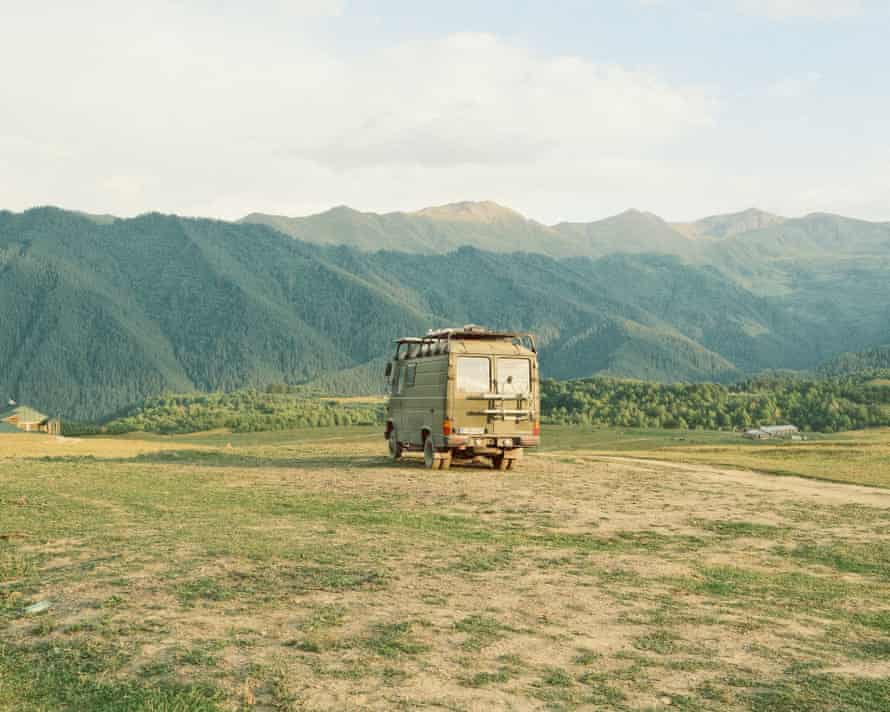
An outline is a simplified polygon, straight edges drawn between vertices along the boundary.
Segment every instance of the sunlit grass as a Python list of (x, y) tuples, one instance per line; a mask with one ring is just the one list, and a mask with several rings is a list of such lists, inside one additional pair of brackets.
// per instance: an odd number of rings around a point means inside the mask
[(548, 426), (542, 435), (545, 444), (544, 451), (591, 451), (624, 456), (744, 468), (775, 474), (792, 475), (890, 488), (890, 429), (876, 429), (834, 434), (807, 434), (804, 441), (747, 441), (737, 433), (704, 431), (648, 430), (606, 428), (582, 428), (567, 426)]

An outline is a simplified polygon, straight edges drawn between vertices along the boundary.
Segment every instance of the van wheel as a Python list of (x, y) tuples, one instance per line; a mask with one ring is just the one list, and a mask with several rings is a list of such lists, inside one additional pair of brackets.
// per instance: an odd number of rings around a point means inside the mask
[(509, 467), (510, 460), (506, 458), (503, 454), (499, 454), (492, 457), (492, 467), (500, 471), (506, 471)]
[(424, 442), (424, 464), (427, 469), (437, 469), (437, 465), (442, 461), (435, 457), (435, 452), (433, 444), (432, 437), (428, 436)]
[(389, 458), (394, 461), (400, 459), (402, 455), (402, 446), (398, 440), (397, 431), (393, 428), (389, 433), (388, 442)]

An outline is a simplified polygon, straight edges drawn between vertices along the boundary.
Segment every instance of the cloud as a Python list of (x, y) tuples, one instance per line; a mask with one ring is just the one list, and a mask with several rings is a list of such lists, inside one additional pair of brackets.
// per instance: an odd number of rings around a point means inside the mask
[[(255, 211), (301, 215), (344, 203), (366, 210), (410, 209), (462, 199), (493, 199), (541, 220), (588, 219), (634, 206), (681, 218), (754, 204), (776, 211), (839, 210), (818, 177), (831, 181), (846, 169), (844, 184), (862, 186), (863, 215), (885, 216), (887, 162), (850, 165), (848, 155), (874, 155), (888, 110), (887, 97), (876, 92), (865, 101), (818, 101), (834, 85), (776, 64), (780, 80), (753, 99), (731, 84), (717, 90), (667, 78), (662, 72), (538, 49), (488, 33), (456, 33), (422, 40), (354, 43), (338, 17), (340, 2), (267, 2), (256, 12), (241, 4), (163, 2), (125, 6), (107, 2), (60, 6), (50, 15), (33, 3), (9, 3), (12, 21), (0, 24), (0, 65), (5, 67), (0, 128), (0, 208), (21, 209), (41, 203), (126, 216), (150, 210), (234, 218)], [(799, 102), (767, 100), (772, 97), (801, 97)]]
[(647, 7), (693, 7), (711, 12), (736, 10), (749, 15), (760, 16), (775, 20), (805, 19), (826, 20), (856, 16), (865, 11), (865, 0), (634, 0), (637, 4)]
[(855, 16), (865, 11), (862, 0), (737, 0), (737, 4), (742, 11), (751, 14), (760, 15), (777, 20), (785, 20), (801, 18), (824, 20)]
[(404, 207), (460, 197), (492, 196), (516, 202), (540, 189), (541, 176), (551, 175), (556, 185), (581, 184), (593, 167), (617, 156), (640, 157), (678, 138), (690, 137), (712, 125), (719, 105), (707, 90), (668, 82), (657, 74), (565, 55), (544, 54), (490, 34), (458, 33), (427, 41), (410, 41), (359, 52), (315, 43), (315, 26), (303, 16), (281, 26), (229, 20), (164, 4), (160, 9), (111, 12), (96, 26), (96, 18), (72, 13), (47, 25), (37, 13), (18, 17), (18, 32), (0, 32), (0, 63), (19, 66), (4, 85), (6, 111), (0, 114), (0, 137), (16, 137), (17, 150), (0, 161), (0, 187), (10, 208), (45, 202), (126, 214), (155, 209), (235, 217), (260, 208), (284, 212), (345, 202), (377, 208)]
[(778, 80), (768, 87), (767, 93), (771, 96), (779, 98), (799, 98), (814, 89), (822, 79), (822, 75), (817, 72), (810, 72), (804, 75), (785, 77)]
[[(401, 163), (440, 165), (532, 162), (571, 146), (571, 150), (594, 153), (621, 145), (649, 145), (710, 123), (716, 104), (705, 92), (694, 88), (672, 86), (650, 73), (630, 71), (617, 66), (593, 64), (571, 56), (541, 56), (487, 34), (457, 34), (432, 42), (406, 43), (340, 68), (315, 94), (300, 121), (315, 128), (304, 136), (292, 138), (292, 154), (337, 167)], [(349, 97), (348, 112), (341, 111), (343, 97)]]

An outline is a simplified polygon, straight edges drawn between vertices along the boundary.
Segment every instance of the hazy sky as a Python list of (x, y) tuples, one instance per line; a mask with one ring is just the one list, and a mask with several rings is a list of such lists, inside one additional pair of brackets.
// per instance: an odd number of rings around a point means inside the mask
[(48, 3), (0, 0), (0, 208), (16, 210), (44, 204), (127, 216), (151, 210), (231, 219), (256, 210), (297, 216), (343, 203), (368, 211), (407, 210), (464, 199), (494, 199), (543, 222), (595, 219), (635, 206), (677, 221), (754, 206), (789, 215), (826, 211), (890, 221), (890, 0), (732, 0), (474, 1), (296, 0)]

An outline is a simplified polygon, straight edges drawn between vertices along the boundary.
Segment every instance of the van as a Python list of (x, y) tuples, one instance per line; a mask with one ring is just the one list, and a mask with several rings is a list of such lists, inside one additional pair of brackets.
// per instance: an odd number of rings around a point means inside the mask
[(525, 448), (539, 446), (540, 403), (537, 354), (534, 336), (524, 333), (493, 331), (474, 324), (460, 328), (433, 330), (421, 337), (406, 337), (397, 340), (395, 352), (385, 371), (388, 398), (385, 431), (390, 457), (396, 461), (407, 451), (423, 452), (425, 467), (432, 469), (447, 469), (454, 462), (489, 461), (494, 468), (503, 471), (514, 468)]

